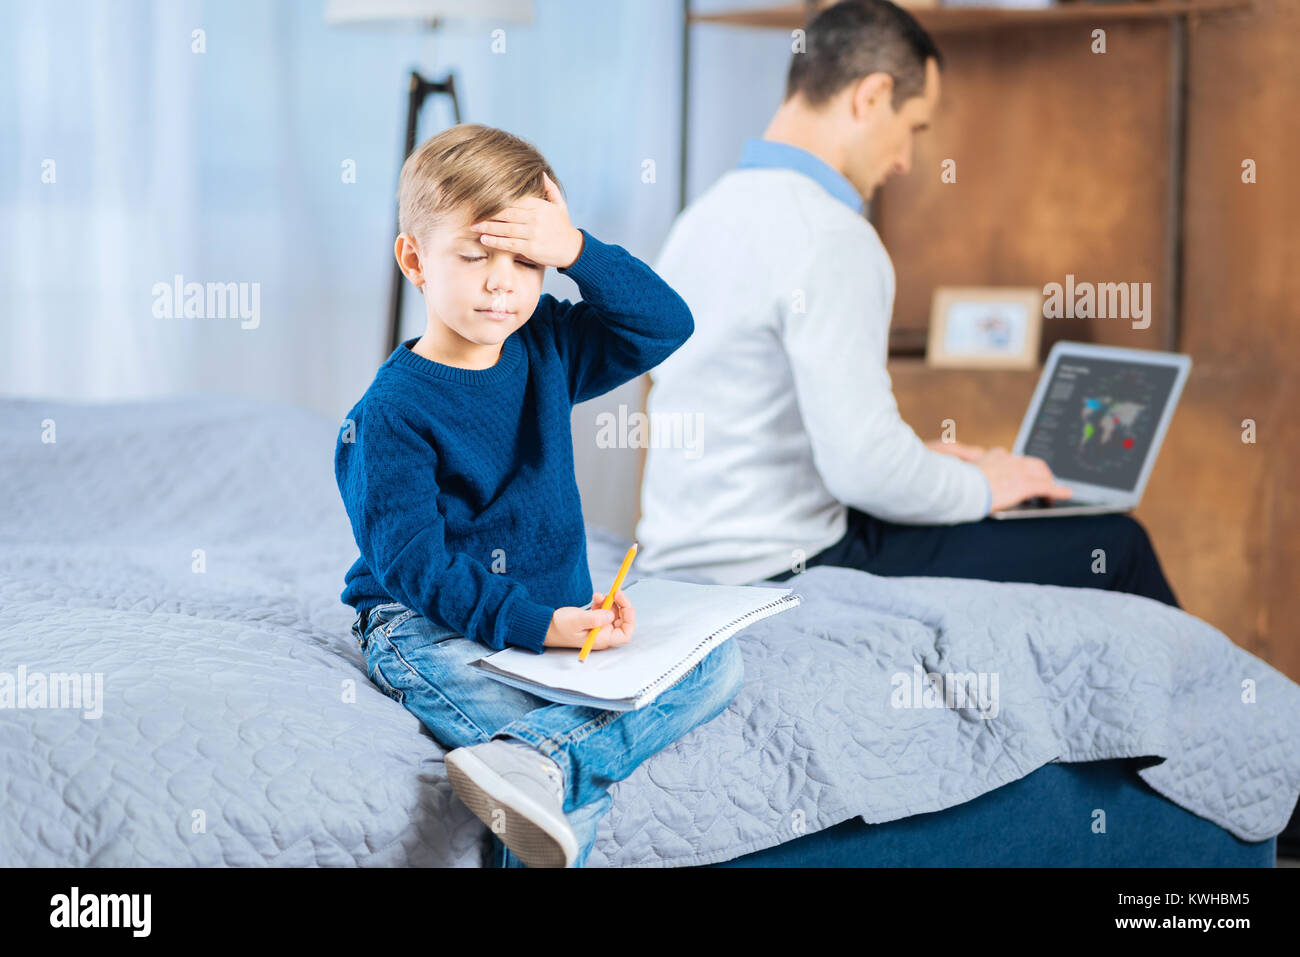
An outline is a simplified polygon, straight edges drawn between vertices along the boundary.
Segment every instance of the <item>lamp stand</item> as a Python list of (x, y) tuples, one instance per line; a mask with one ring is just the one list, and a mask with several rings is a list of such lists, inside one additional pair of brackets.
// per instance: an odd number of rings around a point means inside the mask
[[(462, 122), (454, 84), (454, 77), (451, 72), (440, 82), (427, 80), (414, 70), (410, 74), (405, 140), (402, 163), (411, 155), (415, 147), (419, 115), (426, 99), (433, 94), (445, 94), (450, 97), (456, 124)], [(405, 277), (399, 264), (394, 259), (389, 308), (389, 337), (388, 350), (382, 358), (386, 358), (400, 345), (400, 324), (405, 283)], [(399, 205), (395, 235), (400, 231), (400, 209)]]

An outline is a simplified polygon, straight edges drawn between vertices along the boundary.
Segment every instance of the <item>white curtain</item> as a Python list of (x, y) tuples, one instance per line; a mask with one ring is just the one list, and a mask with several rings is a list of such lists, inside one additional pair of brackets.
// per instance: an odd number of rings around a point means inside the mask
[(76, 397), (117, 396), (177, 389), (193, 377), (194, 326), (150, 322), (148, 279), (172, 263), (197, 268), (195, 219), (201, 214), (192, 126), (195, 76), (185, 38), (193, 4), (163, 5), (146, 17), (124, 16), (104, 4), (10, 4), (5, 6), (5, 61), (12, 64), (10, 156), (15, 168), (4, 177), (12, 190), (3, 216), (5, 341), (0, 378), (7, 393)]
[[(114, 399), (214, 390), (280, 399), (336, 415), (346, 393), (382, 359), (395, 184), (400, 161), (405, 75), (430, 40), (416, 32), (361, 35), (325, 26), (321, 2), (87, 2), (0, 5), (0, 52), (10, 67), (5, 92), (6, 185), (0, 231), (3, 252), (0, 392), (11, 395)], [(178, 275), (183, 283), (236, 284), (258, 304), (256, 320), (205, 312), (202, 318), (156, 315), (156, 284), (172, 285)], [(356, 166), (355, 183), (345, 182), (345, 163)]]

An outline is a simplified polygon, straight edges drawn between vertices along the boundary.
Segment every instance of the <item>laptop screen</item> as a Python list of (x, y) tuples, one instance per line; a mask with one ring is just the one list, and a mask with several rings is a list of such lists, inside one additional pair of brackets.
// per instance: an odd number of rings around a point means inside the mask
[(1073, 481), (1131, 492), (1135, 490), (1163, 413), (1179, 373), (1176, 366), (1070, 355), (1061, 353), (1024, 446), (1024, 453), (1045, 460), (1055, 476), (1066, 484)]

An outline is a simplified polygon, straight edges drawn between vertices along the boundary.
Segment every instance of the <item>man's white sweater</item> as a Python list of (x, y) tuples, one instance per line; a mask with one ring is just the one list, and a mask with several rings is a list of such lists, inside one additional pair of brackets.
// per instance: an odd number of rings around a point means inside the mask
[[(991, 490), (983, 474), (975, 465), (932, 451), (900, 417), (885, 364), (895, 284), (892, 263), (871, 223), (804, 173), (782, 168), (741, 168), (727, 172), (676, 220), (654, 269), (687, 301), (696, 322), (693, 336), (652, 372), (648, 405), (651, 433), (642, 488), (638, 567), (656, 575), (688, 570), (725, 585), (758, 581), (787, 570), (839, 540), (846, 531), (846, 505), (895, 522), (944, 524), (981, 519), (987, 513)], [(700, 428), (691, 442), (671, 441), (676, 414)]]

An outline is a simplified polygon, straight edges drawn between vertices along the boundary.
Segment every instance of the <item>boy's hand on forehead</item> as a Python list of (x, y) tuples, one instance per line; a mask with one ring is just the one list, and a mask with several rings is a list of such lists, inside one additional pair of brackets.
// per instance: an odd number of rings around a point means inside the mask
[(504, 208), (492, 219), (473, 224), (469, 227), (480, 234), (480, 243), (489, 247), (515, 253), (539, 265), (566, 268), (576, 261), (584, 247), (582, 233), (570, 223), (567, 207), (558, 187), (543, 173), (546, 195), (545, 199), (533, 196), (521, 198), (515, 205)]

